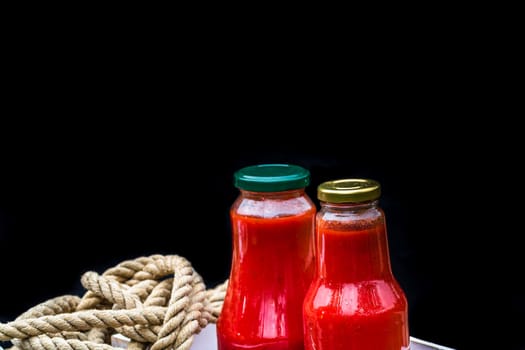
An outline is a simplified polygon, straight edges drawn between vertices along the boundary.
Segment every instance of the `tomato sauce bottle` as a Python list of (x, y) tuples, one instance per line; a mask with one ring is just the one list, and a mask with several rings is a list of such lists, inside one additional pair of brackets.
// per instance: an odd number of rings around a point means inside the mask
[(380, 184), (374, 180), (364, 179), (345, 179), (322, 183), (318, 188), (318, 197), (321, 207), (317, 215), (316, 226), (317, 272), (305, 298), (304, 311), (305, 350), (405, 350), (409, 348), (407, 301), (403, 291), (395, 279), (391, 270), (384, 211), (377, 205), (380, 194)]
[(283, 164), (267, 164), (247, 167), (235, 172), (234, 182), (240, 193), (230, 210), (233, 241), (233, 252), (229, 283), (222, 311), (217, 323), (218, 350), (303, 350), (303, 329), (302, 306), (305, 294), (312, 280), (315, 266), (313, 236), (316, 207), (306, 193), (305, 188), (309, 183), (311, 174), (305, 169), (298, 166)]

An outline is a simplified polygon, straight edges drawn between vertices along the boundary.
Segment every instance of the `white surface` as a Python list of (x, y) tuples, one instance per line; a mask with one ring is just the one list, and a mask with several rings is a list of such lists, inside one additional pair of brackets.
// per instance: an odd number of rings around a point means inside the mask
[[(214, 324), (210, 324), (199, 334), (195, 338), (194, 344), (191, 349), (194, 350), (217, 350), (216, 337), (216, 329)], [(411, 337), (411, 350), (454, 350), (454, 349), (438, 345)]]
[(455, 349), (448, 347), (443, 346), (432, 343), (412, 337), (411, 338), (411, 345), (412, 349), (410, 350), (425, 350), (429, 349), (442, 350), (455, 350)]

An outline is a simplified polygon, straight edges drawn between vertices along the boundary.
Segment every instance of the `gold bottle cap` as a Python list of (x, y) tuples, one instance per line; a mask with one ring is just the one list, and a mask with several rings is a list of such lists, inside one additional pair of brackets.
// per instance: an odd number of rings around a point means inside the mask
[(339, 179), (341, 180), (328, 181), (319, 185), (317, 191), (317, 196), (320, 201), (335, 203), (357, 203), (379, 199), (381, 192), (381, 187), (378, 181), (367, 179)]

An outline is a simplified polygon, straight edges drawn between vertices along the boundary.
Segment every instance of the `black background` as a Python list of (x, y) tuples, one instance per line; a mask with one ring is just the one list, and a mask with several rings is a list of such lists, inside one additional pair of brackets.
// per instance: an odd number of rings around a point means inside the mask
[[(0, 236), (2, 276), (0, 307), (0, 319), (5, 323), (35, 304), (58, 295), (83, 293), (79, 280), (82, 273), (89, 270), (102, 272), (120, 261), (150, 254), (177, 254), (187, 257), (211, 287), (228, 278), (231, 241), (228, 211), (238, 192), (232, 185), (233, 172), (241, 167), (258, 163), (281, 162), (297, 164), (311, 170), (312, 180), (307, 193), (315, 199), (315, 186), (326, 180), (344, 177), (369, 177), (379, 180), (383, 187), (381, 202), (387, 216), (390, 251), (394, 273), (409, 297), (411, 336), (458, 348), (473, 348), (478, 344), (496, 344), (499, 332), (506, 332), (508, 348), (519, 348), (518, 326), (523, 320), (523, 291), (516, 280), (520, 278), (513, 235), (517, 233), (512, 222), (517, 211), (506, 201), (512, 178), (499, 173), (506, 164), (487, 154), (479, 158), (477, 151), (459, 148), (454, 134), (426, 139), (424, 135), (410, 139), (376, 135), (374, 118), (330, 124), (330, 117), (316, 118), (319, 125), (307, 127), (318, 132), (306, 134), (296, 129), (282, 130), (276, 120), (262, 129), (247, 126), (238, 133), (215, 131), (208, 138), (196, 128), (199, 123), (187, 123), (192, 129), (187, 140), (181, 139), (186, 129), (181, 125), (157, 125), (148, 130), (137, 127), (130, 133), (115, 129), (106, 133), (89, 134), (69, 132), (67, 137), (31, 142), (29, 149), (17, 148), (17, 154), (4, 155), (0, 202)], [(446, 150), (436, 144), (446, 141), (450, 147)]]
[[(51, 43), (52, 36), (40, 37), (38, 31), (15, 43), (6, 70), (0, 138), (0, 322), (8, 322), (35, 304), (61, 294), (82, 294), (80, 275), (91, 269), (100, 273), (123, 260), (151, 254), (179, 254), (189, 259), (211, 287), (228, 278), (231, 249), (228, 209), (238, 194), (232, 183), (233, 172), (244, 166), (263, 163), (293, 163), (309, 169), (313, 178), (307, 192), (315, 200), (315, 187), (324, 181), (344, 177), (369, 177), (380, 181), (384, 189), (380, 202), (386, 213), (393, 271), (408, 297), (411, 335), (458, 349), (525, 349), (521, 337), (525, 316), (525, 298), (520, 238), (522, 231), (522, 131), (507, 118), (515, 115), (508, 103), (517, 93), (491, 81), (502, 72), (487, 70), (491, 62), (479, 62), (480, 55), (465, 55), (462, 39), (451, 48), (449, 40), (438, 50), (440, 41), (427, 37), (401, 42), (401, 37), (380, 35), (381, 42), (372, 39), (346, 56), (347, 44), (327, 44), (325, 37), (317, 38), (319, 46), (313, 50), (310, 36), (301, 51), (285, 44), (247, 45), (252, 40), (233, 42), (227, 47), (222, 37), (181, 43), (153, 42), (153, 37), (122, 35), (89, 45), (80, 35), (72, 40)], [(240, 53), (232, 56), (230, 49), (241, 47)]]

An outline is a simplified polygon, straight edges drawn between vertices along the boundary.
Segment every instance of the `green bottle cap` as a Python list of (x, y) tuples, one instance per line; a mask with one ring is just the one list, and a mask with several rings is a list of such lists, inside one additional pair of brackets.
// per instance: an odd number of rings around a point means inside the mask
[(303, 188), (309, 185), (310, 179), (310, 175), (309, 171), (299, 166), (286, 164), (264, 164), (260, 165), (250, 166), (241, 169), (234, 173), (234, 186), (243, 190), (259, 192), (270, 192), (283, 191)]

